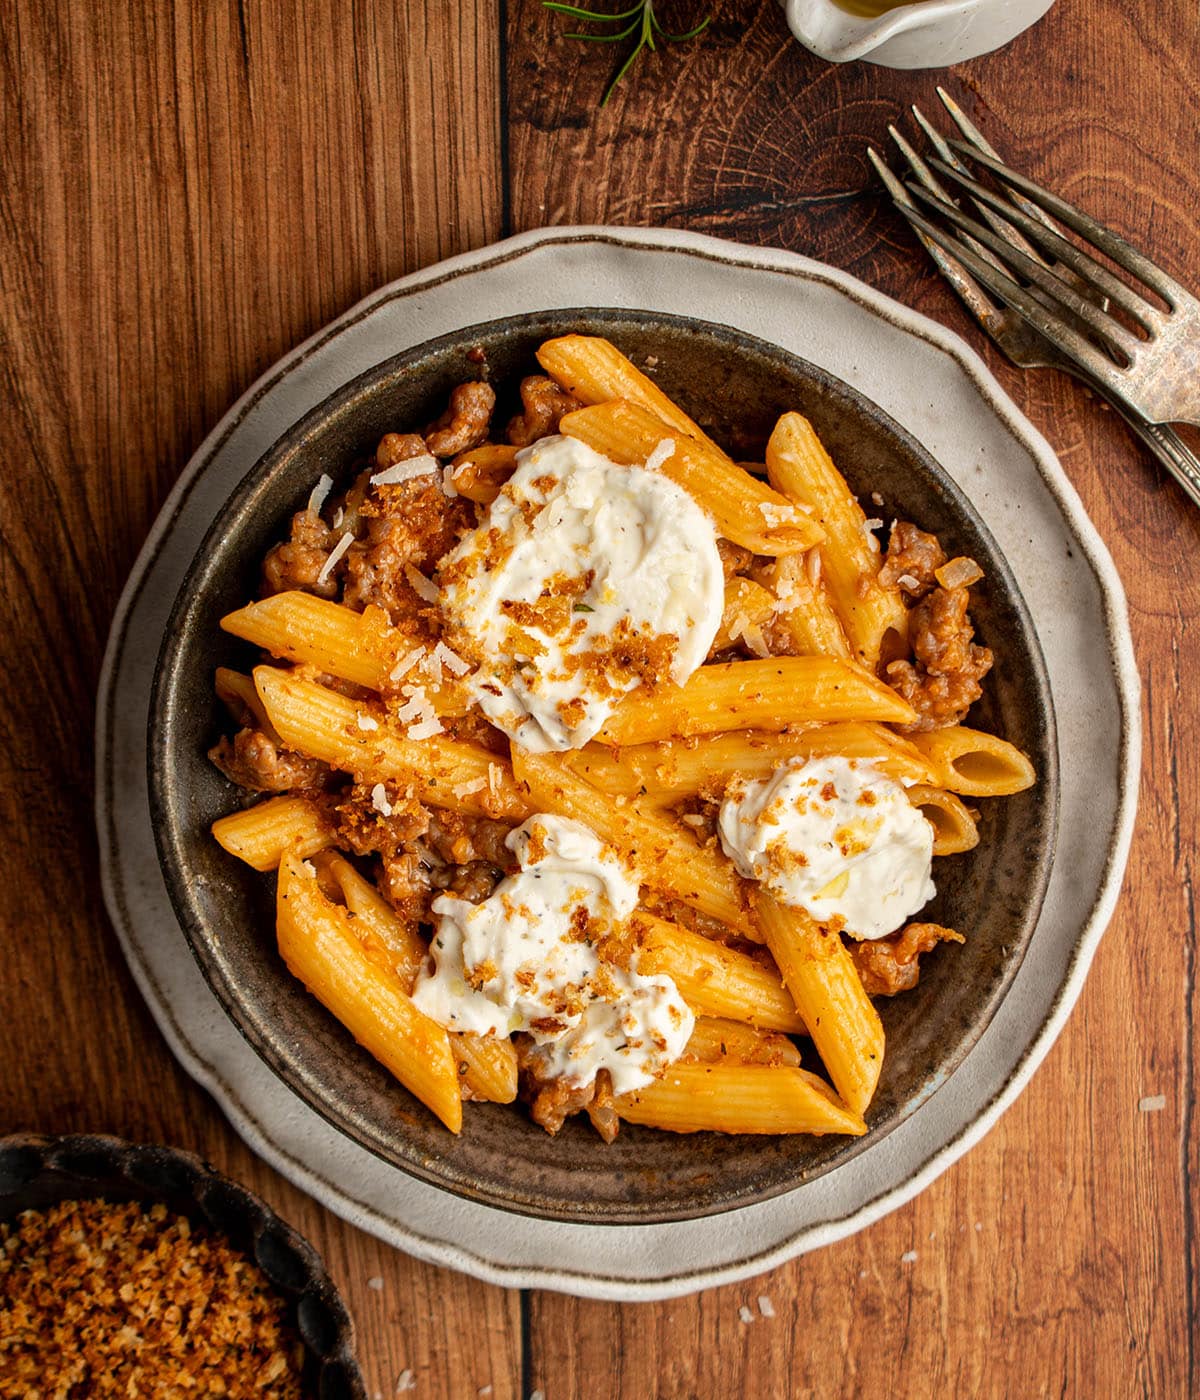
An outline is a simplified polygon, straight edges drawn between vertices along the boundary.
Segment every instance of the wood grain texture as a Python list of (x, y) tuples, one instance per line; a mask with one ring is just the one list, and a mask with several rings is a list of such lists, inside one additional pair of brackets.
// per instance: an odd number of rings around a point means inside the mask
[[(0, 665), (6, 678), (0, 714), (0, 965), (0, 1132), (101, 1130), (193, 1148), (259, 1192), (311, 1238), (327, 1259), (356, 1319), (371, 1393), (391, 1394), (406, 1368), (427, 1389), (469, 1396), (490, 1383), (497, 1398), (519, 1394), (520, 1329), (517, 1297), (412, 1261), (343, 1224), (252, 1158), (208, 1099), (175, 1064), (139, 998), (102, 911), (90, 814), (92, 708), (101, 652), (115, 599), (160, 501), (191, 453), (232, 401), (277, 357), (382, 282), (439, 258), (493, 241), (500, 233), (499, 47), (492, 4), (296, 5), (251, 1), (159, 7), (133, 3), (8, 6), (0, 32), (0, 108), (7, 162), (2, 186), (3, 410), (0, 414)], [(471, 1348), (461, 1346), (463, 1319), (470, 1319)]]
[[(168, 6), (15, 0), (0, 27), (0, 110), (7, 166), (1, 181), (0, 660), (6, 680), (0, 720), (0, 1131), (98, 1129), (190, 1147), (263, 1194), (325, 1254), (356, 1318), (369, 1395), (393, 1396), (406, 1369), (421, 1397), (615, 1397), (1180, 1395), (1200, 1393), (1196, 1340), (1195, 924), (1191, 898), (1200, 775), (1195, 666), (1200, 517), (1139, 453), (1114, 415), (1061, 375), (1017, 372), (989, 351), (872, 186), (863, 152), (914, 99), (930, 107), (935, 75), (824, 65), (790, 41), (776, 0), (722, 0), (702, 41), (645, 56), (603, 113), (596, 108), (615, 59), (610, 49), (571, 43), (536, 0), (364, 0), (296, 6), (273, 0)], [(411, 1261), (337, 1220), (252, 1157), (169, 1055), (136, 992), (102, 912), (89, 809), (93, 692), (109, 616), (142, 537), (183, 463), (233, 399), (279, 355), (386, 279), (521, 227), (591, 220), (686, 227), (820, 256), (964, 332), (1058, 451), (1124, 575), (1143, 669), (1147, 739), (1141, 815), (1126, 894), (1071, 1023), (1032, 1085), (989, 1138), (915, 1201), (857, 1237), (742, 1285), (654, 1306), (627, 1307), (505, 1292)], [(992, 140), (1033, 174), (1129, 235), (1183, 279), (1200, 287), (1195, 236), (1198, 24), (1194, 1), (1060, 0), (1044, 22), (1004, 50), (941, 75)], [(703, 0), (663, 0), (663, 20), (680, 28), (703, 11)], [(1139, 1113), (1139, 1098), (1163, 1093), (1164, 1112)]]

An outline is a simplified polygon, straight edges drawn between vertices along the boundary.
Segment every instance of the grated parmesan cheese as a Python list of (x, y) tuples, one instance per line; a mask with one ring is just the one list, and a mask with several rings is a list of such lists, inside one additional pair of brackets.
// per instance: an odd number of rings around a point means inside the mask
[(406, 675), (421, 661), (425, 654), (423, 648), (417, 647), (401, 658), (389, 674), (389, 678), (393, 681), (399, 681)]
[(429, 453), (400, 462), (373, 475), (369, 479), (371, 485), (385, 485), (400, 484), (415, 478), (440, 471), (440, 465), (436, 458)]
[(307, 510), (314, 514), (319, 514), (333, 486), (333, 480), (328, 474), (322, 474), (313, 488), (308, 501)]
[(440, 598), (440, 591), (435, 583), (410, 564), (405, 564), (404, 569), (405, 577), (418, 596), (428, 603), (437, 603)]
[(498, 788), (499, 780), (502, 775), (502, 771), (498, 765), (494, 763), (489, 763), (487, 783), (490, 796), (494, 798), (498, 797)]
[(379, 728), (378, 721), (372, 717), (360, 712), (356, 714), (356, 722), (359, 729), (365, 731), (373, 731)]
[(444, 494), (449, 498), (456, 498), (459, 494), (453, 483), (454, 479), (455, 469), (452, 464), (448, 464), (442, 469), (441, 484), (441, 488)]
[(346, 532), (341, 537), (337, 544), (327, 557), (318, 574), (316, 581), (318, 586), (327, 582), (334, 568), (349, 548), (354, 538), (352, 532)]
[(906, 573), (897, 577), (896, 581), (898, 585), (910, 591), (915, 592), (919, 590), (920, 584), (917, 578), (910, 574)]
[(762, 1317), (767, 1318), (773, 1318), (776, 1314), (770, 1298), (765, 1295), (759, 1295), (757, 1300), (759, 1311)]
[(649, 471), (658, 471), (674, 455), (676, 448), (675, 440), (668, 438), (664, 438), (658, 442), (647, 458), (644, 468)]
[(760, 625), (750, 622), (743, 629), (741, 635), (750, 651), (758, 658), (765, 659), (771, 655)]
[(783, 506), (768, 502), (761, 502), (759, 508), (768, 527), (775, 527), (794, 523), (796, 519), (796, 512), (793, 506)]
[(455, 797), (461, 799), (481, 791), (486, 785), (486, 779), (481, 777), (456, 785), (452, 787), (452, 792)]
[(372, 807), (385, 818), (392, 815), (394, 809), (388, 798), (384, 784), (380, 782), (373, 787), (371, 793)]
[(426, 718), (415, 724), (410, 726), (406, 732), (409, 739), (415, 741), (422, 741), (444, 732), (443, 726), (435, 715), (431, 714)]
[(400, 706), (397, 712), (397, 718), (405, 723), (412, 719), (423, 717), (423, 712), (431, 710), (427, 695), (423, 686), (417, 685), (404, 685), (401, 693), (408, 697), (406, 703)]
[(440, 640), (434, 650), (434, 654), (439, 660), (453, 675), (461, 677), (469, 670), (468, 664)]

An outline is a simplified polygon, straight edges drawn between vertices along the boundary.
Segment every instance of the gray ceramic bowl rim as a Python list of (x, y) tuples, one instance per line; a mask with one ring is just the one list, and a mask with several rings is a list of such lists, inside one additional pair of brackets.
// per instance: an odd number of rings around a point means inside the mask
[(0, 1221), (10, 1221), (23, 1211), (73, 1199), (136, 1200), (148, 1205), (159, 1203), (215, 1231), (259, 1267), (285, 1302), (305, 1349), (311, 1389), (317, 1400), (365, 1400), (365, 1386), (355, 1356), (355, 1326), (316, 1249), (251, 1190), (227, 1177), (193, 1153), (165, 1145), (135, 1143), (107, 1134), (50, 1135), (19, 1133), (0, 1138)]
[[(1053, 704), (1041, 646), (1016, 580), (992, 535), (960, 487), (913, 436), (859, 390), (800, 356), (741, 330), (695, 318), (620, 308), (576, 307), (480, 322), (417, 344), (374, 365), (334, 391), (294, 423), (244, 475), (202, 540), (182, 580), (160, 650), (151, 699), (147, 752), (148, 794), (160, 864), (171, 904), (203, 976), (234, 1025), (270, 1069), (314, 1111), (361, 1146), (417, 1178), (477, 1202), (521, 1214), (585, 1224), (646, 1224), (691, 1219), (738, 1208), (786, 1192), (833, 1170), (901, 1125), (959, 1065), (986, 1029), (1019, 968), (1047, 889), (1058, 813), (1057, 745)], [(512, 1195), (485, 1189), (422, 1151), (409, 1151), (402, 1137), (385, 1145), (358, 1131), (349, 1110), (328, 1100), (266, 1033), (258, 1031), (237, 986), (224, 976), (213, 954), (212, 931), (190, 900), (177, 803), (172, 797), (165, 759), (167, 744), (162, 722), (165, 698), (173, 684), (184, 633), (177, 623), (189, 606), (213, 542), (223, 536), (277, 461), (286, 457), (319, 425), (379, 381), (446, 348), (487, 343), (489, 334), (550, 317), (561, 330), (613, 321), (675, 326), (702, 334), (733, 347), (752, 346), (789, 363), (797, 373), (890, 436), (903, 453), (918, 461), (951, 509), (988, 545), (990, 585), (1016, 612), (1032, 668), (1025, 678), (1048, 733), (1038, 784), (1048, 813), (1047, 838), (1031, 873), (1022, 940), (1011, 945), (1004, 969), (968, 1028), (938, 1065), (936, 1083), (860, 1138), (847, 1140), (835, 1158), (745, 1197), (701, 1201), (693, 1207), (582, 1215), (573, 1202), (558, 1204), (517, 1194), (515, 1175)]]

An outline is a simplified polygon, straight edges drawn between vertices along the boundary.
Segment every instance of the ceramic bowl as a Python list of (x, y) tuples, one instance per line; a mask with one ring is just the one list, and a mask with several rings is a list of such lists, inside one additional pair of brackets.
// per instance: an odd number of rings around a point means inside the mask
[[(912, 1114), (958, 1065), (982, 1032), (1007, 988), (1034, 928), (1047, 881), (1058, 806), (1054, 721), (1043, 660), (1023, 602), (997, 546), (960, 490), (921, 447), (869, 400), (810, 363), (744, 333), (681, 317), (592, 308), (531, 314), (472, 326), (407, 351), (353, 380), (298, 422), (248, 473), (202, 543), (181, 588), (160, 654), (148, 740), (148, 779), (161, 863), (174, 908), (204, 975), (235, 1024), (289, 1088), (349, 1136), (408, 1173), (481, 1203), (547, 1218), (600, 1223), (648, 1223), (697, 1217), (763, 1200), (836, 1168)], [(255, 653), (219, 630), (219, 618), (256, 593), (260, 562), (323, 471), (340, 477), (388, 431), (420, 425), (440, 411), (450, 387), (480, 373), (468, 352), (483, 346), (492, 379), (501, 387), (500, 422), (515, 380), (533, 366), (532, 351), (543, 339), (572, 330), (608, 335), (639, 364), (652, 359), (659, 384), (739, 460), (758, 460), (777, 414), (796, 407), (808, 415), (857, 492), (882, 494), (881, 516), (909, 518), (938, 533), (949, 551), (974, 556), (987, 573), (972, 610), (980, 640), (993, 649), (997, 661), (971, 722), (1007, 736), (1032, 757), (1041, 778), (1035, 790), (985, 806), (977, 851), (937, 862), (938, 895), (928, 917), (967, 931), (967, 943), (928, 958), (918, 989), (880, 1005), (889, 1047), (866, 1138), (676, 1136), (626, 1125), (614, 1145), (604, 1146), (585, 1119), (574, 1119), (552, 1140), (513, 1106), (468, 1104), (462, 1136), (454, 1137), (396, 1083), (285, 970), (273, 944), (274, 883), (227, 856), (208, 835), (211, 821), (245, 801), (204, 756), (227, 722), (211, 688), (216, 665), (251, 666)]]
[(826, 60), (839, 63), (859, 59), (897, 69), (943, 68), (999, 48), (1031, 26), (1050, 9), (1055, 0), (917, 0), (874, 16), (851, 13), (851, 8), (874, 8), (874, 4), (844, 8), (834, 0), (782, 0), (790, 29), (803, 45)]
[(135, 1144), (107, 1135), (88, 1134), (51, 1136), (26, 1133), (0, 1138), (0, 1221), (12, 1220), (24, 1210), (44, 1208), (65, 1200), (139, 1201), (147, 1205), (164, 1203), (171, 1211), (224, 1236), (243, 1255), (258, 1265), (286, 1305), (305, 1349), (304, 1389), (315, 1400), (365, 1400), (365, 1389), (355, 1357), (353, 1324), (316, 1251), (252, 1192), (222, 1176), (195, 1155), (165, 1146)]

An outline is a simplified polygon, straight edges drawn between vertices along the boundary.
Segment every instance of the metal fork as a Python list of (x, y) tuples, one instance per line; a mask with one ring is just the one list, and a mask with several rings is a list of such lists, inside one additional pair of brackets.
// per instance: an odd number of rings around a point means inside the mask
[[(893, 125), (889, 130), (916, 181), (902, 184), (873, 149), (867, 149), (872, 164), (938, 267), (994, 342), (1017, 365), (1055, 367), (1075, 375), (1116, 407), (1135, 434), (1178, 481), (1191, 500), (1200, 506), (1200, 461), (1175, 432), (1150, 416), (1197, 421), (1200, 397), (1200, 304), (1134, 249), (1061, 200), (1009, 169), (949, 95), (939, 87), (937, 93), (967, 142), (946, 141), (914, 105), (913, 114), (937, 154), (927, 163)], [(1162, 313), (1058, 232), (1047, 208), (1167, 301), (1172, 311)], [(983, 222), (965, 216), (931, 166), (968, 191)], [(976, 160), (1003, 181), (1007, 200), (979, 183), (956, 151)], [(914, 195), (950, 220), (962, 233), (955, 238), (924, 217), (914, 202)], [(1113, 302), (1155, 338), (1143, 341), (1107, 312)], [(987, 292), (1012, 309), (999, 310)], [(1024, 287), (1008, 273), (1018, 268)]]

